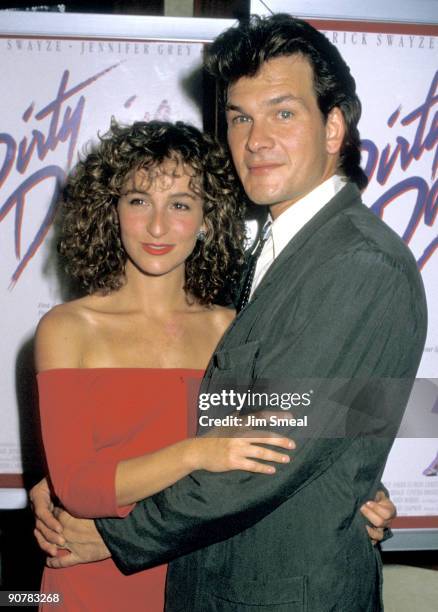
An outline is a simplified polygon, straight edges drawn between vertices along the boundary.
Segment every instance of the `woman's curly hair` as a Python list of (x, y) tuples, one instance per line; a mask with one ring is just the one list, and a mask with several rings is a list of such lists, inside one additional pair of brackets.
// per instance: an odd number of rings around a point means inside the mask
[(244, 223), (244, 197), (229, 160), (221, 146), (211, 137), (202, 133), (193, 126), (180, 122), (174, 124), (160, 121), (136, 122), (129, 126), (122, 126), (112, 119), (110, 130), (99, 138), (100, 142), (87, 156), (78, 163), (68, 180), (64, 190), (60, 240), (57, 248), (66, 261), (67, 272), (89, 292), (101, 291), (106, 293), (119, 289), (123, 284), (127, 256), (121, 241), (117, 205), (124, 184), (129, 174), (139, 169), (153, 170), (169, 159), (176, 161), (175, 167), (187, 166), (190, 174), (190, 188), (203, 198), (204, 223), (207, 229), (204, 241), (199, 240), (185, 264), (185, 291), (203, 304), (231, 302), (237, 287), (242, 264), (245, 234)]

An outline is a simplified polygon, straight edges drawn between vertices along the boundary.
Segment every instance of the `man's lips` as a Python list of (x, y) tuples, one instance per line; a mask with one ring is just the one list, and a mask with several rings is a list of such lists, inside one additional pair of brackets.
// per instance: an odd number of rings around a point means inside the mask
[(253, 175), (262, 175), (268, 173), (273, 170), (280, 167), (282, 164), (279, 162), (271, 162), (268, 161), (264, 162), (253, 163), (247, 164), (248, 171)]
[(169, 253), (173, 249), (175, 245), (171, 244), (144, 243), (142, 243), (143, 250), (152, 255), (163, 255)]

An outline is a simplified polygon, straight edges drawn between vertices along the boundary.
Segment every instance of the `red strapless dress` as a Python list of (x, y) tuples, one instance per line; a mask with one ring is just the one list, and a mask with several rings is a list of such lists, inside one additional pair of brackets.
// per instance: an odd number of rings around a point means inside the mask
[[(157, 450), (186, 438), (189, 432), (193, 433), (194, 423), (187, 408), (193, 405), (203, 372), (198, 370), (178, 369), (135, 369), (99, 368), (95, 369), (59, 369), (42, 372), (38, 376), (40, 410), (44, 443), (51, 481), (57, 495), (66, 509), (76, 516), (92, 518), (109, 516), (124, 518), (134, 506), (118, 507), (115, 496), (115, 472), (118, 461)], [(147, 612), (163, 612), (166, 565), (127, 576), (121, 573), (111, 559), (103, 561), (61, 569), (45, 568), (41, 588), (42, 593), (60, 593), (63, 603), (57, 609), (67, 612), (119, 612), (123, 610)]]

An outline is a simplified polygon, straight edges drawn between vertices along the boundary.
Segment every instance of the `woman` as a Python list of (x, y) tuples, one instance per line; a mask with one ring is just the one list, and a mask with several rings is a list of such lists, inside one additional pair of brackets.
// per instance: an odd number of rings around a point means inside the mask
[[(78, 164), (66, 187), (60, 249), (72, 277), (80, 281), (90, 295), (53, 308), (39, 323), (36, 338), (36, 358), (43, 437), (52, 486), (63, 507), (78, 517), (125, 516), (137, 501), (167, 487), (194, 470), (224, 471), (234, 469), (272, 474), (276, 469), (268, 462), (289, 462), (288, 455), (260, 445), (262, 438), (187, 438), (189, 423), (188, 406), (211, 355), (235, 313), (219, 304), (228, 303), (238, 279), (244, 235), (243, 214), (238, 197), (239, 191), (225, 155), (212, 140), (184, 123), (140, 122), (125, 128), (114, 123), (97, 148)], [(64, 610), (145, 610), (156, 612), (163, 610), (165, 566), (124, 577), (111, 560), (59, 570), (45, 569), (41, 592), (62, 594)], [(284, 438), (272, 438), (268, 444), (290, 450), (294, 442)]]

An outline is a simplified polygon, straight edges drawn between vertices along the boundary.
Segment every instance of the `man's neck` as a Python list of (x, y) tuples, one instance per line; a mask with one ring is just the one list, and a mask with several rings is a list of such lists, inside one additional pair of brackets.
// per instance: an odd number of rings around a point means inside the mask
[[(309, 198), (313, 197), (314, 193), (317, 198), (320, 191), (323, 198), (326, 191), (331, 197), (345, 184), (346, 178), (333, 174), (318, 185), (314, 189), (297, 199), (289, 202), (284, 202), (270, 206), (269, 209), (269, 214), (273, 222), (292, 207)], [(333, 184), (334, 192), (330, 192)], [(340, 186), (340, 181), (342, 181), (342, 185)]]

